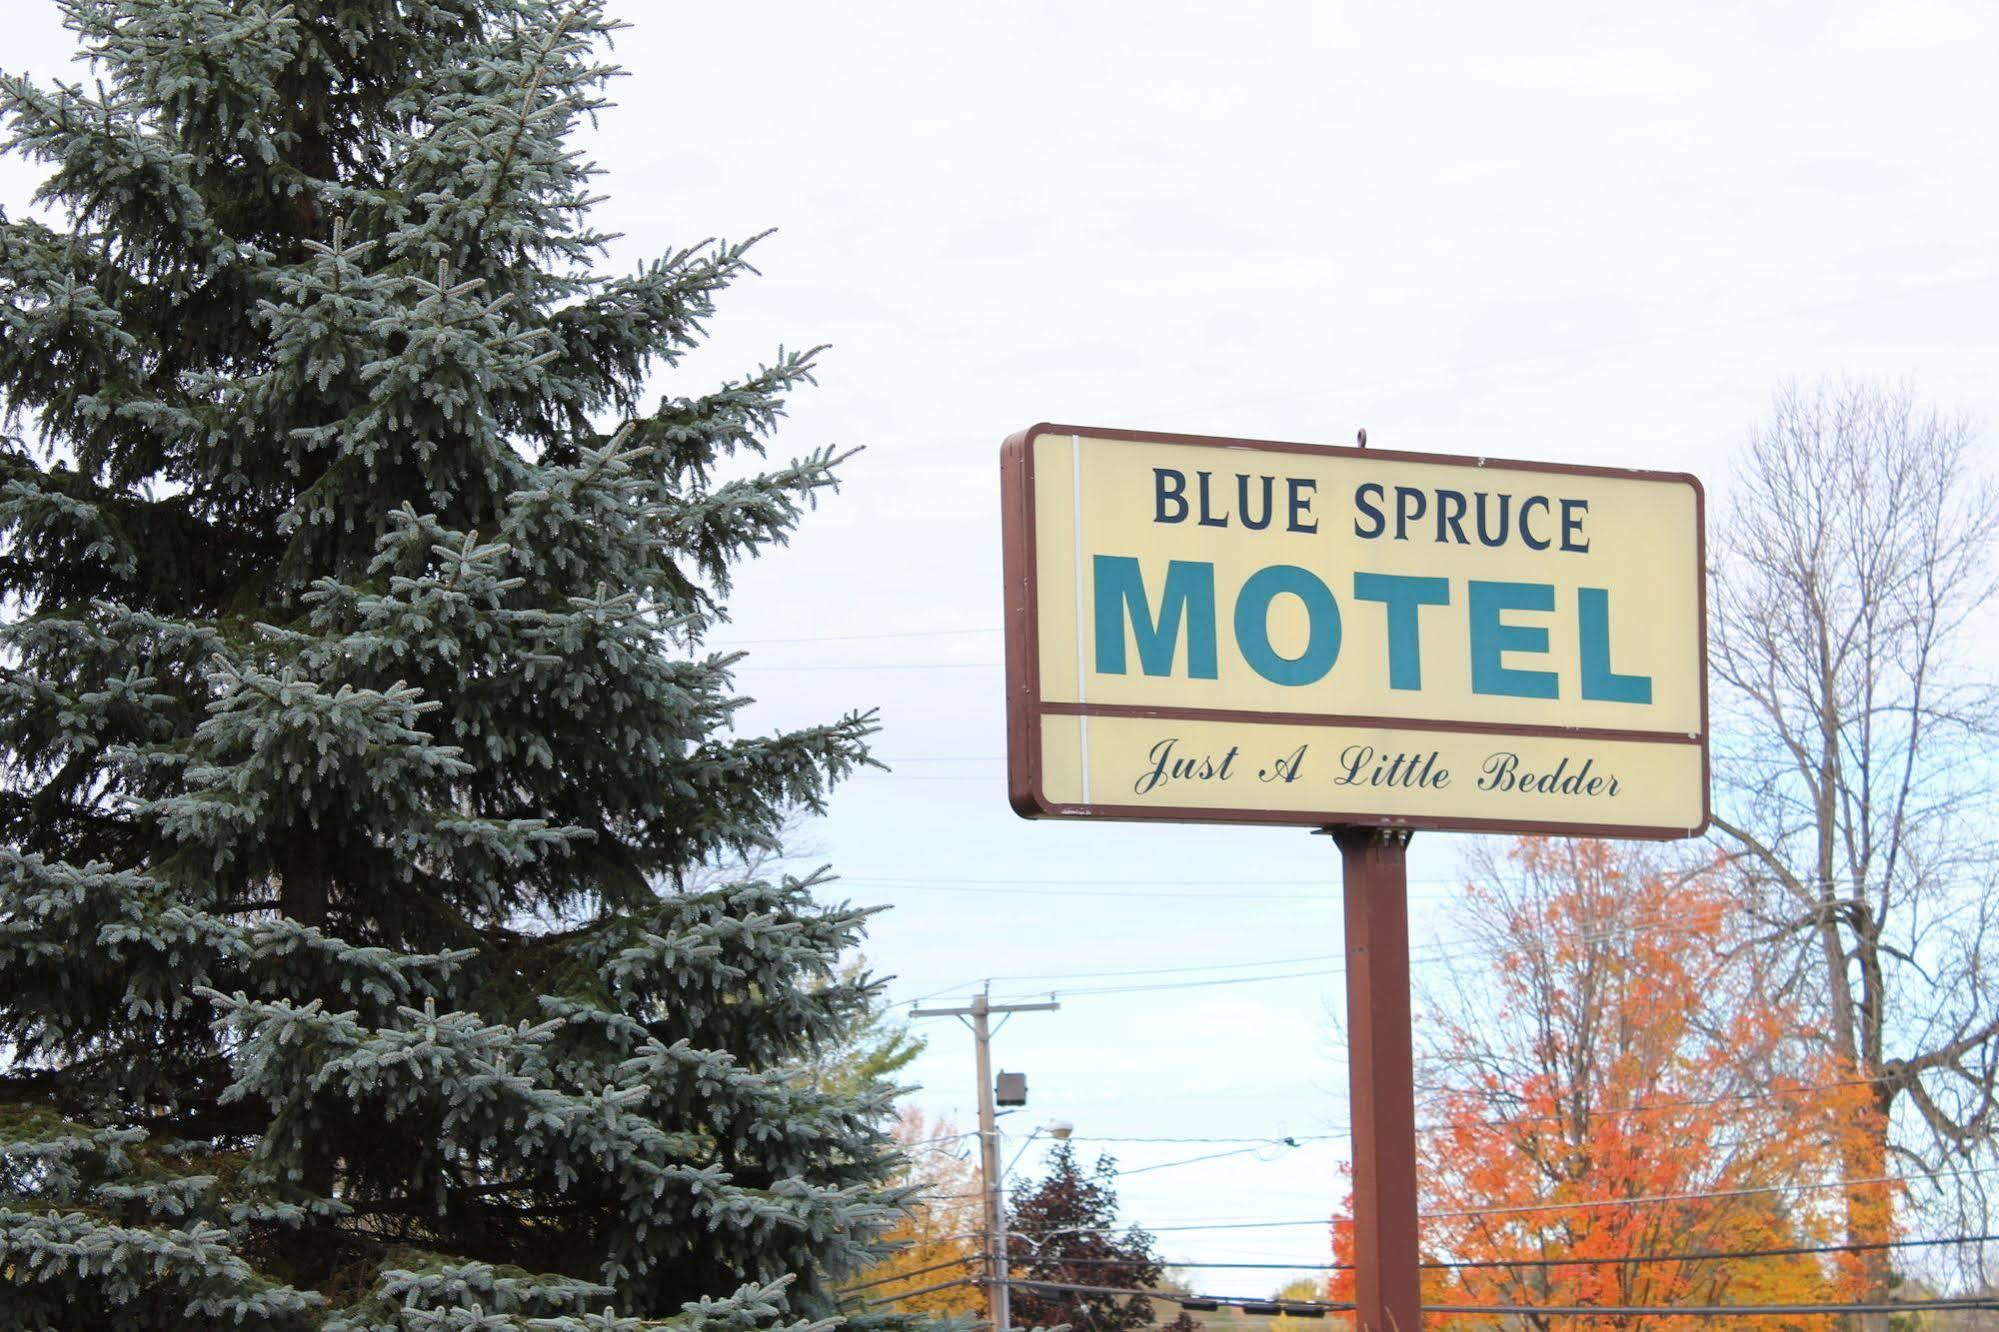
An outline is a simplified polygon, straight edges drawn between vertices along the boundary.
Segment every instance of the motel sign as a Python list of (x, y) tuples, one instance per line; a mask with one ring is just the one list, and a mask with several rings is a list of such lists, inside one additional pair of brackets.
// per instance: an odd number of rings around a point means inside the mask
[(1708, 823), (1702, 491), (1692, 476), (1041, 424), (1004, 446), (1010, 799), (1023, 815), (1681, 837)]

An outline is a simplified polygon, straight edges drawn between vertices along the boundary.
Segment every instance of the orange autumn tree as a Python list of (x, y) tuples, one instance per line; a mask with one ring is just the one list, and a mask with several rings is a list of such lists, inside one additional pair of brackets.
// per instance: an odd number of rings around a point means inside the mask
[[(1849, 1281), (1831, 1255), (1807, 1254), (1722, 1259), (1702, 1256), (1823, 1245), (1840, 1232), (1839, 1197), (1812, 1186), (1837, 1177), (1842, 1131), (1863, 1113), (1865, 1091), (1812, 1062), (1792, 1010), (1768, 994), (1751, 956), (1733, 946), (1739, 919), (1719, 873), (1666, 874), (1636, 851), (1606, 842), (1525, 839), (1481, 865), (1460, 917), (1482, 960), (1424, 999), (1423, 1129), (1419, 1135), (1426, 1260), (1471, 1265), (1426, 1270), (1425, 1303), (1620, 1306), (1827, 1302), (1844, 1297)], [(1823, 1327), (1823, 1316), (1756, 1319), (1768, 1327)], [(1335, 1257), (1351, 1261), (1351, 1228), (1335, 1224)], [(1696, 1320), (1646, 1319), (1648, 1332)], [(1351, 1277), (1343, 1273), (1333, 1289), (1350, 1299)], [(1638, 1256), (1671, 1261), (1577, 1262)], [(1456, 1315), (1453, 1325), (1502, 1321)]]
[(977, 1314), (985, 1308), (981, 1288), (970, 1282), (977, 1277), (978, 1235), (981, 1229), (978, 1174), (971, 1154), (976, 1137), (958, 1133), (950, 1119), (927, 1120), (917, 1108), (904, 1108), (892, 1132), (911, 1163), (900, 1183), (913, 1190), (907, 1202), (908, 1214), (885, 1234), (886, 1253), (881, 1261), (857, 1275), (848, 1288), (855, 1299), (876, 1302), (890, 1301), (892, 1310), (941, 1318)]

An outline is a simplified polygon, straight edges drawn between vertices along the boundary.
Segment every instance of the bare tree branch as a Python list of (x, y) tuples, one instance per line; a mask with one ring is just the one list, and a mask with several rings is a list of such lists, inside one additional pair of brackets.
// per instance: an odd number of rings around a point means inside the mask
[(1775, 984), (1812, 1000), (1825, 1044), (1875, 1085), (1880, 1137), (1866, 1153), (1945, 1160), (1994, 1150), (1999, 978), (1989, 964), (1995, 855), (1993, 742), (1999, 735), (1993, 680), (1972, 651), (1971, 630), (1995, 599), (1990, 540), (1999, 522), (1999, 495), (1975, 466), (1970, 425), (1919, 405), (1909, 385), (1838, 381), (1781, 390), (1732, 477), (1732, 509), (1718, 530), (1710, 599), (1712, 676), (1717, 687), (1716, 828), (1760, 913), (1768, 964), (1793, 973)]

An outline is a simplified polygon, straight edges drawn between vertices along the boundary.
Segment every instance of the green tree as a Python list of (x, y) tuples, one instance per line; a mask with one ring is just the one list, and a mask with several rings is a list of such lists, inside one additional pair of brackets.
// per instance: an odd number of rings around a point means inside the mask
[(643, 382), (696, 345), (719, 292), (748, 268), (744, 244), (703, 244), (606, 276), (575, 130), (604, 105), (601, 0), (62, 0), (96, 75), (95, 89), (0, 78), (8, 147), (47, 165), (38, 218), (0, 218), (0, 456), (0, 974), (0, 1306), (10, 1327), (440, 1328), (740, 1328), (824, 1315), (896, 1213), (883, 1088), (816, 1086), (812, 1066), (874, 1003), (873, 982), (837, 970), (866, 913), (813, 901), (813, 881), (768, 875), (686, 889), (693, 868), (774, 843), (786, 810), (819, 810), (832, 783), (866, 760), (869, 715), (765, 737), (733, 734), (732, 656), (702, 649), (736, 563), (785, 538), (836, 471), (829, 452), (775, 467), (753, 461), (814, 358), (794, 352), (713, 391), (642, 402)]
[[(811, 1077), (818, 1089), (851, 1094), (868, 1088), (887, 1087), (922, 1053), (927, 1042), (892, 1007), (883, 988), (870, 975), (866, 958), (856, 952), (841, 960), (834, 982), (860, 993), (863, 1001), (849, 1009), (835, 1034), (821, 1041), (810, 1062)], [(790, 810), (772, 842), (740, 850), (680, 874), (679, 885), (683, 890), (703, 890), (749, 879), (768, 878), (783, 872), (799, 872), (816, 850), (810, 839), (808, 820)]]
[(893, 1082), (926, 1048), (926, 1038), (912, 1030), (907, 1020), (899, 1016), (868, 970), (865, 959), (857, 955), (847, 959), (837, 971), (835, 983), (863, 995), (865, 1001), (850, 1012), (830, 1043), (823, 1046), (812, 1064), (814, 1086), (835, 1095), (852, 1096), (880, 1088), (903, 1089)]

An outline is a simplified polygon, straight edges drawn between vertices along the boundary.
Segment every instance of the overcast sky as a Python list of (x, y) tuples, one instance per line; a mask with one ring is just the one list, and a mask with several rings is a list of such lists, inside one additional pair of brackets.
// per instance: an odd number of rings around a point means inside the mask
[[(1003, 795), (997, 449), (1003, 436), (1039, 420), (1346, 444), (1360, 425), (1383, 447), (1695, 471), (1725, 505), (1728, 461), (1782, 379), (1843, 372), (1915, 378), (1925, 396), (1989, 425), (1998, 419), (1999, 179), (1992, 167), (1999, 10), (1976, 4), (1361, 6), (1325, 3), (627, 4), (618, 102), (594, 139), (621, 266), (693, 240), (781, 228), (759, 251), (765, 277), (728, 298), (686, 388), (745, 369), (780, 344), (832, 343), (820, 389), (799, 399), (778, 447), (866, 446), (794, 546), (743, 573), (728, 638), (755, 651), (742, 677), (760, 726), (810, 721), (848, 707), (881, 707), (892, 775), (856, 780), (809, 836), (855, 900), (885, 904), (870, 951), (901, 997), (1067, 991), (1061, 1011), (1020, 1016), (995, 1043), (998, 1064), (1029, 1073), (1032, 1105), (1007, 1120), (1017, 1134), (1059, 1117), (1135, 1171), (1227, 1148), (1128, 1139), (1337, 1135), (1344, 1123), (1336, 856), (1324, 839), (1293, 831), (1024, 823)], [(1174, 1260), (1326, 1262), (1323, 1226), (1177, 1231), (1196, 1222), (1324, 1218), (1345, 1194), (1337, 1139), (1130, 1175), (1122, 1197)], [(923, 1106), (972, 1122), (970, 1037), (940, 1021), (918, 1071)], [(1430, 834), (1413, 851), (1420, 936), (1447, 940), (1460, 842)], [(56, 74), (68, 48), (49, 5), (7, 0), (6, 67)], [(1230, 1294), (1267, 1292), (1284, 1274), (1206, 1271), (1196, 1284)], [(1267, 976), (1281, 979), (1113, 994), (1091, 988)], [(31, 176), (0, 161), (0, 201), (19, 207)]]

